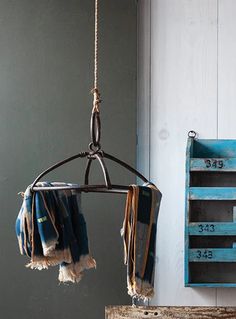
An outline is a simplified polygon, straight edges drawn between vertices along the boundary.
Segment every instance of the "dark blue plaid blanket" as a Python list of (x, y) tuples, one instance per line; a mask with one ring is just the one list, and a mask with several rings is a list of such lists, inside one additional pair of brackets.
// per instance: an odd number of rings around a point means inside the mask
[[(20, 251), (22, 255), (26, 255), (31, 259), (27, 267), (34, 269), (46, 269), (50, 266), (59, 265), (59, 281), (64, 282), (78, 282), (81, 278), (83, 270), (96, 267), (96, 261), (90, 256), (89, 251), (86, 223), (83, 215), (81, 211), (81, 195), (78, 191), (74, 190), (37, 191), (32, 193), (29, 186), (25, 192), (22, 205), (16, 221), (16, 230)], [(36, 186), (70, 186), (73, 184), (59, 183), (53, 183), (41, 182)]]
[(156, 235), (157, 221), (161, 199), (161, 192), (152, 184), (147, 184), (144, 186), (131, 185), (131, 188), (128, 193), (126, 203), (125, 216), (121, 233), (123, 237), (125, 257), (124, 261), (127, 266), (127, 278), (128, 294), (134, 297), (142, 299), (149, 299), (153, 297), (154, 293), (154, 279), (155, 269), (156, 247)]

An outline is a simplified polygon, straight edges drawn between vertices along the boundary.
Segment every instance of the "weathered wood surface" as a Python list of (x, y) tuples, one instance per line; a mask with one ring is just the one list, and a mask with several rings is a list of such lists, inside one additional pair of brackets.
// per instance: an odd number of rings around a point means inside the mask
[(235, 172), (236, 170), (236, 158), (192, 158), (190, 161), (190, 170), (193, 171), (205, 171), (224, 172)]
[(192, 262), (236, 262), (236, 249), (234, 248), (228, 248), (224, 249), (220, 248), (197, 248), (193, 249), (189, 249), (189, 261)]
[(143, 307), (121, 306), (108, 306), (105, 311), (106, 319), (151, 319), (212, 319), (219, 319), (217, 318), (226, 319), (236, 319), (236, 307), (182, 307)]
[(190, 187), (189, 190), (189, 199), (192, 200), (235, 200), (236, 196), (236, 187)]
[(233, 236), (236, 235), (236, 222), (210, 222), (206, 223), (202, 222), (192, 222), (194, 223), (189, 223), (188, 229), (188, 233), (189, 235), (200, 236), (224, 236), (229, 235)]

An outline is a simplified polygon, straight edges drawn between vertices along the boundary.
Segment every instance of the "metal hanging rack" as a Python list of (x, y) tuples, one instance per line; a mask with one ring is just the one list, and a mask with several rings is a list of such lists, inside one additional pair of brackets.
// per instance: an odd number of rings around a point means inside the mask
[[(101, 125), (100, 116), (99, 112), (92, 112), (90, 124), (91, 143), (89, 145), (89, 151), (81, 152), (73, 156), (67, 158), (59, 162), (48, 168), (37, 176), (31, 186), (31, 191), (37, 191), (67, 189), (77, 189), (82, 192), (102, 192), (123, 193), (127, 193), (130, 187), (126, 185), (118, 185), (112, 184), (104, 159), (107, 159), (117, 163), (141, 179), (145, 183), (150, 183), (142, 174), (125, 162), (105, 152), (101, 148), (100, 140), (101, 134)], [(87, 163), (85, 171), (84, 185), (79, 186), (52, 186), (48, 187), (42, 186), (36, 186), (37, 182), (44, 176), (49, 173), (63, 165), (78, 158), (87, 158)], [(93, 185), (89, 184), (89, 177), (91, 165), (96, 159), (99, 163), (103, 173), (105, 184), (99, 185)]]
[[(107, 159), (117, 163), (141, 179), (145, 183), (150, 183), (141, 173), (123, 161), (107, 153), (102, 150), (100, 141), (101, 137), (100, 102), (101, 104), (100, 94), (98, 88), (98, 0), (95, 0), (95, 36), (94, 69), (94, 89), (92, 90), (93, 96), (93, 107), (90, 122), (90, 129), (91, 141), (88, 147), (89, 151), (81, 152), (73, 156), (67, 158), (55, 164), (39, 174), (32, 184), (31, 187), (31, 191), (43, 191), (65, 189), (77, 189), (82, 192), (98, 192), (119, 193), (123, 194), (127, 193), (131, 186), (112, 184), (110, 178), (104, 159)], [(44, 176), (63, 165), (78, 158), (87, 158), (87, 164), (85, 170), (84, 185), (79, 186), (37, 186), (37, 182)], [(96, 159), (99, 163), (103, 173), (105, 184), (97, 185), (93, 185), (89, 184), (89, 177), (91, 165)]]

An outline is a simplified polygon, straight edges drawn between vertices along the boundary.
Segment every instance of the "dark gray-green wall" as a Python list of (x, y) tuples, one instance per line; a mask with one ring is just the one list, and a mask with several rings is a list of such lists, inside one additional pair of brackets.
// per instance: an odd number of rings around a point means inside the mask
[[(14, 228), (15, 220), (22, 200), (16, 193), (25, 190), (39, 172), (55, 162), (87, 148), (89, 140), (89, 121), (93, 97), (89, 94), (93, 81), (93, 0), (0, 0), (0, 199), (1, 209), (0, 232), (0, 318), (39, 319), (67, 319), (71, 318), (96, 319), (104, 319), (104, 306), (110, 304), (125, 304), (131, 302), (126, 293), (126, 270), (123, 264), (123, 249), (119, 231), (122, 224), (125, 200), (124, 195), (97, 194), (83, 194), (83, 206), (88, 226), (91, 250), (97, 262), (97, 269), (86, 272), (81, 282), (77, 285), (58, 285), (58, 267), (45, 271), (34, 271), (24, 268), (28, 260), (19, 254)], [(100, 86), (103, 102), (101, 107), (102, 117), (102, 143), (105, 150), (135, 165), (136, 101), (136, 5), (134, 0), (101, 0), (100, 15)], [(68, 181), (82, 183), (85, 161), (78, 160), (47, 176), (47, 180)], [(109, 165), (112, 181), (124, 183), (134, 182), (134, 178), (115, 165)], [(94, 182), (103, 181), (100, 171), (96, 165), (92, 172)]]

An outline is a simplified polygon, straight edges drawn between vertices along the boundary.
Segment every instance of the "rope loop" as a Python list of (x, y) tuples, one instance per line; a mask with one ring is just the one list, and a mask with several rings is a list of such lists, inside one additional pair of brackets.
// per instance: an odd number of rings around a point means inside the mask
[(100, 94), (98, 87), (98, 0), (95, 0), (95, 20), (94, 41), (95, 39), (94, 46), (94, 84), (93, 89), (90, 91), (93, 95), (93, 105), (91, 117), (90, 126), (91, 143), (89, 144), (89, 148), (91, 152), (91, 154), (95, 154), (100, 151), (101, 147), (100, 142), (101, 131), (100, 110), (100, 105), (101, 101)]
[(100, 105), (101, 101), (100, 96), (101, 96), (99, 91), (98, 88), (94, 87), (91, 92), (93, 95), (93, 106), (92, 113), (98, 112), (97, 113), (101, 112), (100, 111)]

